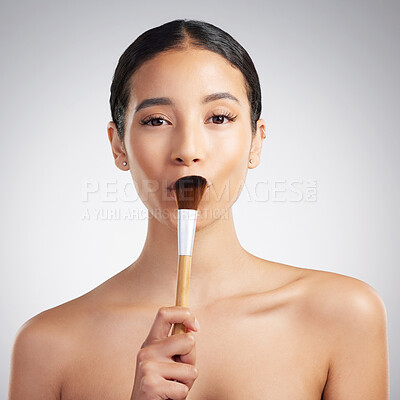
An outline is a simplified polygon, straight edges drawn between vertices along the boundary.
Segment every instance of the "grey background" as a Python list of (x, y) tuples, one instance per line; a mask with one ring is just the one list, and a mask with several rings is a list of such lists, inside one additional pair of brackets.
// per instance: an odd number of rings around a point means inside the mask
[[(214, 23), (235, 37), (249, 52), (259, 73), (263, 93), (263, 117), (267, 123), (267, 138), (264, 142), (261, 165), (248, 173), (246, 184), (249, 192), (243, 192), (234, 207), (238, 236), (245, 248), (260, 257), (301, 267), (332, 271), (360, 279), (374, 287), (384, 300), (388, 313), (391, 389), (391, 398), (400, 398), (400, 345), (398, 271), (399, 247), (399, 45), (399, 1), (291, 1), (199, 2), (162, 1), (144, 2), (122, 1), (24, 1), (2, 1), (0, 10), (1, 82), (1, 267), (0, 296), (2, 328), (0, 334), (0, 397), (5, 399), (8, 387), (11, 347), (18, 329), (27, 319), (44, 310), (82, 295), (130, 264), (140, 253), (146, 235), (146, 218), (140, 217), (129, 220), (113, 219), (108, 210), (145, 209), (140, 200), (125, 200), (125, 184), (131, 182), (130, 175), (115, 168), (105, 126), (110, 118), (108, 102), (111, 79), (119, 57), (128, 45), (145, 30), (176, 18), (192, 18)], [(309, 181), (316, 181), (317, 198), (293, 197), (287, 185), (297, 180), (303, 191)], [(106, 212), (105, 217), (84, 219), (85, 212)], [(95, 188), (86, 201), (87, 187)], [(284, 187), (282, 197), (273, 187)], [(247, 196), (258, 189), (257, 196)]]

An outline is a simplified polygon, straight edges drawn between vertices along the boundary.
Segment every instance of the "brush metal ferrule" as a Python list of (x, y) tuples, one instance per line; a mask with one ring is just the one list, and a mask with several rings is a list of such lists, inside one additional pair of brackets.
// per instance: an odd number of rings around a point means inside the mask
[(197, 210), (191, 209), (178, 209), (178, 255), (192, 255), (192, 251), (193, 247), (195, 232), (197, 216)]

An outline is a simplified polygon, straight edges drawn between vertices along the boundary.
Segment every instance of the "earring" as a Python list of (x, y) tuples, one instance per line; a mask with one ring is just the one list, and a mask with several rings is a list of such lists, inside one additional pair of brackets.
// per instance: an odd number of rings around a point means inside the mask
[(127, 164), (127, 162), (125, 161), (122, 163), (125, 167)]
[(250, 163), (253, 163), (253, 161), (254, 160), (250, 159)]

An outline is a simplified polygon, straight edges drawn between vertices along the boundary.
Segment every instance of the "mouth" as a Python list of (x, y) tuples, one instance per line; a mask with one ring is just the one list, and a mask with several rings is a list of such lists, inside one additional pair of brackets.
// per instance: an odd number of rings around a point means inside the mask
[[(167, 186), (167, 189), (169, 193), (172, 193), (173, 191), (174, 186), (177, 180), (178, 180), (184, 177), (184, 176), (181, 177), (175, 180)], [(207, 180), (207, 185), (205, 190), (207, 190), (212, 184), (213, 183), (209, 181), (209, 180), (204, 177), (203, 178)]]

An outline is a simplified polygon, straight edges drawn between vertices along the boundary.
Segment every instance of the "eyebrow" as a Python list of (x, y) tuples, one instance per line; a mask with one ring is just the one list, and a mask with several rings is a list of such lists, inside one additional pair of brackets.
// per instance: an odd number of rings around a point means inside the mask
[[(135, 115), (139, 110), (156, 105), (174, 105), (174, 102), (170, 98), (166, 97), (160, 97), (156, 98), (151, 98), (143, 100), (135, 109)], [(205, 96), (202, 101), (202, 104), (204, 104), (221, 99), (228, 99), (236, 102), (240, 105), (239, 100), (235, 96), (228, 92), (218, 92)]]

